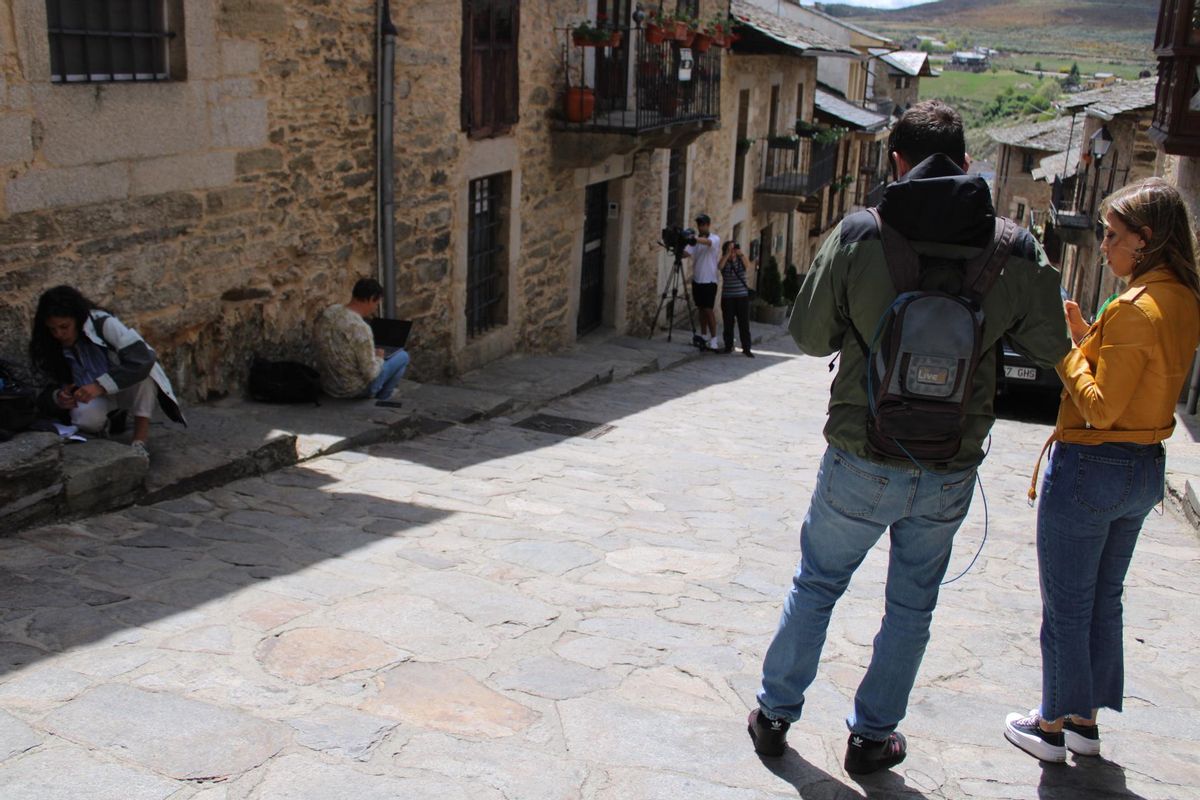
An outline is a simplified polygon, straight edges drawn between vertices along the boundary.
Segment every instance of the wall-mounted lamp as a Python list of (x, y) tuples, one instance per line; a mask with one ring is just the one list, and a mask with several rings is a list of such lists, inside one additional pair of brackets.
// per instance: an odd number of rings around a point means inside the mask
[(1113, 139), (1106, 126), (1103, 126), (1091, 135), (1089, 147), (1091, 153), (1097, 161), (1102, 160), (1111, 147)]

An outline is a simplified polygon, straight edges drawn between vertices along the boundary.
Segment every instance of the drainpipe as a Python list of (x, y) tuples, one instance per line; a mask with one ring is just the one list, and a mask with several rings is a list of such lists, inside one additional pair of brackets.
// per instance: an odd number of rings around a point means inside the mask
[(390, 18), (390, 0), (377, 0), (376, 73), (376, 187), (377, 191), (376, 206), (376, 241), (379, 270), (384, 288), (384, 316), (394, 319), (396, 311), (396, 277), (394, 251), (395, 243), (394, 227), (395, 211), (394, 180), (394, 68), (397, 31)]

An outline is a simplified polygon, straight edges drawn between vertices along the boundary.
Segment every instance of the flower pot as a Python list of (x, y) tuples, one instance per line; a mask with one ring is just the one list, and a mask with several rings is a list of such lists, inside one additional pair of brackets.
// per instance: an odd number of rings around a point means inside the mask
[(695, 31), (685, 28), (685, 32), (682, 37), (677, 37), (677, 40), (681, 48), (688, 48), (692, 46), (693, 42), (697, 35)]
[(691, 33), (686, 22), (680, 21), (674, 21), (669, 25), (673, 26), (669, 29), (671, 38), (677, 41), (682, 41)]
[(699, 53), (706, 53), (715, 42), (714, 37), (708, 34), (702, 33), (696, 33), (692, 45), (695, 50)]
[(577, 35), (572, 36), (573, 44), (577, 47), (591, 47), (596, 48), (609, 47), (614, 48), (620, 46), (623, 34), (621, 31), (613, 31), (607, 40), (597, 40), (584, 38)]
[(566, 92), (564, 100), (564, 112), (568, 122), (581, 123), (590, 120), (594, 112), (595, 100), (594, 92), (590, 88), (584, 87), (569, 87)]
[(657, 45), (662, 44), (667, 38), (667, 32), (657, 24), (647, 23), (645, 30), (645, 39), (648, 44)]

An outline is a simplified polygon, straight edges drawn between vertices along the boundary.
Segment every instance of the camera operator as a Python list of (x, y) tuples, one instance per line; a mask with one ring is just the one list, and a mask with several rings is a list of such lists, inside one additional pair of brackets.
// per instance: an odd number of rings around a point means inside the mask
[(711, 222), (709, 215), (701, 214), (696, 217), (697, 233), (692, 244), (687, 247), (686, 254), (693, 262), (693, 296), (699, 310), (700, 332), (710, 349), (716, 350), (720, 347), (717, 336), (716, 319), (714, 310), (718, 286), (718, 263), (721, 241), (719, 236), (710, 230)]

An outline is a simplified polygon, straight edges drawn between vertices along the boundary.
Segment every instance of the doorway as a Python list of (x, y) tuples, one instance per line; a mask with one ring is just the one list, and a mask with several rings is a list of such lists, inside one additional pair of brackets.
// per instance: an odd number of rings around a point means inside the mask
[(603, 319), (605, 286), (604, 281), (605, 249), (604, 244), (607, 231), (608, 196), (608, 185), (606, 181), (588, 186), (586, 190), (584, 230), (580, 279), (580, 293), (577, 320), (577, 335), (581, 336), (599, 327)]

